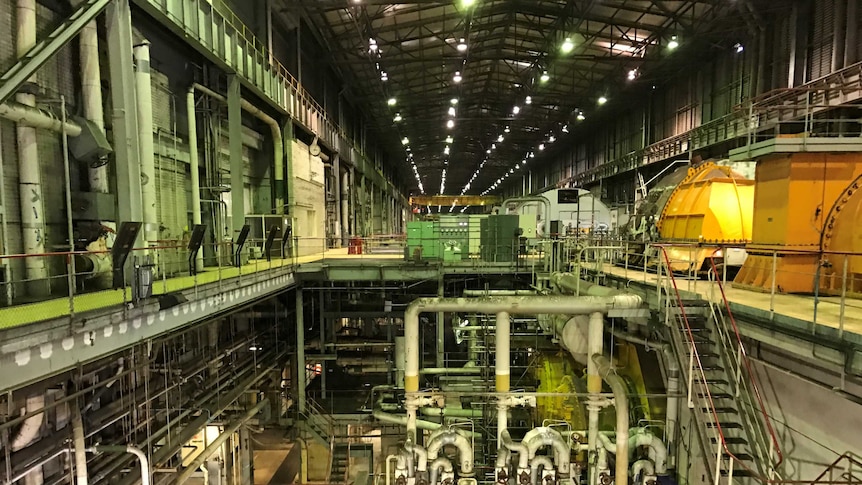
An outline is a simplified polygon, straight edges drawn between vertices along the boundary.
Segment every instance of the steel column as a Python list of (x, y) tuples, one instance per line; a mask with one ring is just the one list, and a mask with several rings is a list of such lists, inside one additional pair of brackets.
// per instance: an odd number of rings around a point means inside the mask
[(242, 118), (241, 87), (239, 77), (235, 75), (229, 75), (227, 99), (228, 109), (228, 127), (230, 170), (231, 196), (231, 208), (232, 228), (235, 236), (243, 227), (245, 218), (244, 195), (244, 164), (242, 154)]
[(301, 288), (297, 288), (295, 292), (296, 332), (296, 351), (297, 393), (296, 405), (297, 403), (299, 413), (304, 413), (306, 409), (306, 375), (305, 346), (303, 303), (303, 292)]
[(119, 222), (142, 221), (142, 203), (141, 176), (139, 155), (138, 128), (136, 101), (136, 88), (132, 58), (133, 42), (131, 23), (131, 12), (128, 0), (114, 0), (106, 9), (107, 43), (111, 92), (113, 146), (116, 164)]

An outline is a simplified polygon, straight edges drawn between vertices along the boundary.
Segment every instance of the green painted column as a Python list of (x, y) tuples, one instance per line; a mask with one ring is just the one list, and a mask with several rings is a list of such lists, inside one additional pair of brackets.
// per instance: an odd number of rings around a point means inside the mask
[(234, 241), (245, 222), (244, 189), (244, 165), (242, 157), (242, 120), (241, 97), (241, 86), (238, 76), (229, 74), (227, 99), (228, 109), (228, 127), (231, 193), (231, 210), (233, 237)]
[(306, 373), (304, 324), (303, 303), (303, 292), (301, 288), (295, 289), (296, 333), (296, 353), (297, 391), (296, 402), (299, 413), (304, 413), (306, 409)]

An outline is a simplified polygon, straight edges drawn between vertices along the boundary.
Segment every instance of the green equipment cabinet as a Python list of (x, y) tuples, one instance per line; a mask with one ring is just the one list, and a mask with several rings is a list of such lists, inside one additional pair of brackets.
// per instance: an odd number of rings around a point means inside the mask
[(412, 259), (418, 254), (421, 259), (440, 259), (442, 255), (442, 249), (440, 241), (440, 227), (438, 222), (432, 221), (410, 221), (407, 225), (407, 258)]
[(516, 260), (518, 253), (520, 230), (519, 226), (520, 220), (519, 215), (492, 215), (480, 222), (481, 247), (480, 252), (482, 259), (489, 262), (512, 262)]

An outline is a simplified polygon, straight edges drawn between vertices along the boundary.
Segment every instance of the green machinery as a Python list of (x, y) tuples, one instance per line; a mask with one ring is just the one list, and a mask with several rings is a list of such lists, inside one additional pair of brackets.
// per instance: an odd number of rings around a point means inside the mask
[(518, 215), (472, 215), (468, 216), (440, 216), (438, 220), (430, 221), (412, 221), (407, 223), (407, 242), (406, 257), (410, 259), (437, 260), (452, 262), (479, 256), (483, 261), (494, 262), (511, 262), (516, 260), (520, 243), (519, 238), (522, 231), (519, 227), (521, 221)]
[(480, 233), (481, 237), (480, 252), (482, 260), (490, 262), (511, 262), (516, 260), (520, 243), (520, 217), (516, 215), (493, 215), (481, 221)]

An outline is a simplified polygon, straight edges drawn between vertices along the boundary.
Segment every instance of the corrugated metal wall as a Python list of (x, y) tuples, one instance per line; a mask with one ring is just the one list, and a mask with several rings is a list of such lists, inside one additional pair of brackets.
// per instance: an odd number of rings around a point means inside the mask
[[(744, 43), (744, 52), (738, 53), (733, 49), (718, 51), (712, 61), (680, 76), (669, 84), (656, 86), (649, 99), (636, 109), (631, 109), (589, 131), (581, 131), (583, 142), (573, 142), (564, 153), (558, 153), (553, 160), (537, 159), (532, 174), (526, 177), (532, 180), (530, 190), (534, 192), (596, 166), (619, 159), (647, 145), (676, 136), (732, 113), (735, 108), (755, 94), (754, 90), (759, 81), (761, 92), (790, 87), (791, 66), (794, 62), (794, 47), (801, 49), (796, 79), (805, 82), (825, 76), (832, 72), (833, 53), (835, 36), (846, 28), (846, 19), (836, 16), (836, 7), (840, 1), (845, 5), (847, 0), (809, 0), (796, 2), (796, 8), (779, 9), (767, 16), (762, 46), (757, 36), (739, 40)], [(520, 193), (522, 184), (515, 181), (509, 189), (510, 193)], [(760, 49), (765, 49), (764, 65), (757, 69)], [(859, 48), (862, 52), (862, 35), (859, 35)], [(802, 36), (793, 42), (795, 34)]]

